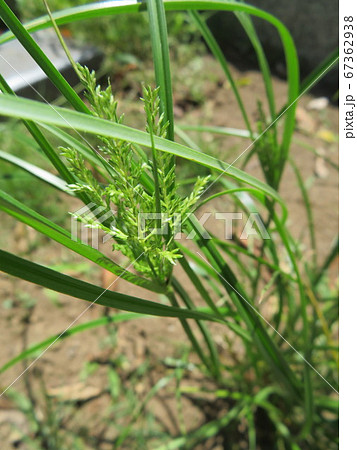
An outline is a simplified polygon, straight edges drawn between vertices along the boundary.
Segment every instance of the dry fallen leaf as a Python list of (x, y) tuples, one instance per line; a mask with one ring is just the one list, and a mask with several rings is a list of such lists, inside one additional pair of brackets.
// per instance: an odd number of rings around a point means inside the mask
[(318, 131), (317, 136), (317, 137), (328, 143), (333, 143), (337, 141), (336, 136), (334, 133), (327, 129), (322, 128)]
[(236, 80), (236, 84), (238, 87), (242, 87), (251, 85), (252, 81), (253, 80), (249, 77), (242, 77)]

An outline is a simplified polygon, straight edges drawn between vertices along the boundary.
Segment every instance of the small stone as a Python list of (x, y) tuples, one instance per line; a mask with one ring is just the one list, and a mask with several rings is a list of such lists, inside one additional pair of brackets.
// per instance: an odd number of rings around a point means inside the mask
[(307, 104), (307, 109), (311, 110), (315, 110), (320, 111), (327, 108), (329, 102), (328, 98), (324, 97), (320, 97), (312, 100)]
[(328, 176), (329, 172), (325, 160), (321, 157), (320, 156), (316, 158), (315, 163), (314, 171), (315, 175), (319, 178), (325, 178)]
[(61, 386), (48, 389), (48, 396), (55, 397), (63, 401), (85, 401), (99, 396), (102, 391), (97, 387), (92, 386), (81, 383), (76, 383), (74, 384)]
[(311, 134), (315, 132), (317, 128), (317, 123), (315, 119), (303, 108), (301, 107), (297, 107), (296, 112), (296, 116), (297, 126), (299, 130), (308, 134)]

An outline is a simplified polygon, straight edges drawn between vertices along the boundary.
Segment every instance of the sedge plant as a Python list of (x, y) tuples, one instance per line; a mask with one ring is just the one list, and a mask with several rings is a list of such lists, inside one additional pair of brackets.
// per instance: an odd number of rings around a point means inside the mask
[[(113, 316), (113, 322), (148, 316), (177, 317), (199, 361), (200, 371), (218, 387), (177, 387), (178, 394), (212, 395), (226, 400), (230, 408), (223, 416), (181, 436), (175, 436), (162, 448), (190, 448), (244, 419), (247, 425), (246, 438), (250, 448), (302, 449), (307, 448), (337, 448), (337, 360), (335, 339), (331, 331), (337, 320), (335, 295), (327, 295), (324, 287), (325, 273), (339, 250), (336, 243), (323, 264), (318, 265), (311, 205), (301, 175), (295, 165), (295, 171), (306, 209), (314, 255), (303, 267), (300, 263), (301, 250), (287, 227), (287, 209), (278, 192), (284, 169), (289, 160), (289, 150), (294, 130), (296, 101), (332, 67), (337, 59), (329, 58), (300, 86), (297, 53), (290, 33), (278, 19), (266, 12), (244, 3), (221, 0), (207, 1), (158, 0), (90, 3), (41, 17), (23, 26), (4, 1), (0, 0), (0, 15), (10, 31), (0, 36), (0, 44), (17, 38), (67, 101), (66, 108), (16, 97), (4, 79), (0, 76), (0, 115), (22, 120), (42, 154), (46, 155), (56, 171), (56, 175), (2, 152), (0, 157), (33, 175), (40, 182), (47, 183), (91, 206), (92, 216), (76, 217), (91, 228), (102, 230), (113, 237), (113, 255), (120, 253), (128, 259), (126, 267), (78, 240), (73, 240), (70, 232), (5, 192), (0, 191), (0, 209), (76, 253), (129, 282), (158, 295), (156, 302), (107, 290), (1, 250), (0, 269), (6, 273), (70, 296), (128, 312)], [(156, 87), (143, 86), (142, 104), (146, 122), (145, 130), (125, 126), (110, 86), (103, 89), (98, 85), (95, 73), (79, 65), (74, 67), (85, 91), (86, 103), (71, 87), (32, 38), (30, 32), (52, 26), (58, 26), (104, 16), (123, 15), (127, 13), (148, 14)], [(245, 130), (175, 124), (166, 17), (167, 11), (187, 11), (225, 74), (246, 126)], [(269, 111), (260, 106), (258, 124), (251, 122), (224, 55), (199, 11), (233, 11), (251, 41), (263, 76)], [(235, 206), (247, 214), (262, 214), (265, 227), (274, 238), (262, 242), (258, 250), (244, 244), (237, 238), (227, 241), (207, 232), (193, 213), (199, 206), (226, 195)], [(277, 29), (285, 51), (288, 89), (285, 109), (277, 112), (269, 65), (250, 16), (266, 20)], [(250, 143), (241, 169), (207, 154), (189, 139), (183, 144), (174, 141), (177, 132), (185, 142), (185, 131), (229, 134), (249, 139)], [(244, 350), (244, 358), (229, 365), (221, 360), (213, 332), (212, 323), (234, 336)], [(212, 176), (196, 179), (187, 197), (180, 195), (176, 161), (179, 157), (206, 168)], [(29, 348), (3, 366), (1, 371), (34, 354), (59, 337), (53, 336)], [(266, 180), (262, 181), (244, 171), (245, 163), (256, 154)], [(176, 266), (181, 266), (204, 306), (196, 304), (176, 273)], [(266, 319), (260, 312), (260, 303), (268, 293), (277, 299), (275, 311)], [(260, 441), (257, 414), (263, 414), (271, 426), (268, 443)], [(185, 234), (193, 237), (195, 250), (176, 239), (178, 215)], [(106, 323), (106, 318), (75, 327), (59, 339)], [(107, 216), (104, 222), (95, 215), (98, 208)], [(64, 142), (58, 149), (52, 142), (54, 137)], [(81, 133), (94, 136), (96, 140), (84, 139)], [(125, 435), (116, 443), (124, 446)], [(160, 301), (159, 295), (166, 296), (167, 302)], [(164, 227), (165, 234), (156, 233)]]

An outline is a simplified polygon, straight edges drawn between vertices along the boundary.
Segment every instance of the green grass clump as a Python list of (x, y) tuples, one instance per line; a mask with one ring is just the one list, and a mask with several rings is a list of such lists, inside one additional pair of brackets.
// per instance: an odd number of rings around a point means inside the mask
[[(16, 18), (4, 1), (0, 0), (0, 15), (11, 31), (0, 36), (0, 43), (16, 37), (45, 72), (69, 104), (64, 108), (15, 97), (4, 80), (0, 77), (0, 114), (22, 120), (39, 147), (56, 171), (56, 175), (27, 166), (27, 172), (56, 187), (59, 191), (110, 213), (107, 223), (94, 216), (84, 220), (87, 226), (104, 230), (113, 236), (115, 250), (127, 257), (129, 266), (123, 267), (97, 250), (72, 239), (69, 231), (4, 191), (0, 191), (0, 209), (69, 249), (131, 283), (161, 296), (152, 301), (104, 289), (1, 250), (0, 269), (4, 272), (64, 294), (131, 313), (178, 318), (197, 358), (196, 366), (204, 380), (200, 386), (181, 386), (182, 373), (177, 372), (175, 394), (179, 406), (181, 395), (191, 392), (204, 400), (208, 394), (223, 401), (222, 414), (187, 434), (182, 426), (180, 435), (159, 442), (166, 448), (192, 448), (214, 436), (237, 432), (239, 423), (245, 425), (242, 438), (251, 448), (303, 449), (310, 448), (333, 449), (337, 447), (337, 360), (335, 339), (331, 332), (337, 325), (336, 297), (324, 284), (327, 271), (337, 252), (336, 244), (321, 265), (316, 252), (311, 206), (301, 173), (293, 165), (307, 213), (313, 253), (303, 264), (300, 243), (293, 238), (287, 226), (288, 209), (278, 193), (284, 169), (289, 160), (289, 151), (295, 124), (295, 108), (301, 90), (296, 50), (289, 32), (279, 20), (266, 12), (244, 3), (225, 1), (156, 1), (123, 3), (104, 2), (71, 8), (30, 23), (27, 30)], [(86, 91), (87, 103), (73, 90), (27, 32), (50, 26), (53, 20), (62, 25), (96, 17), (122, 15), (128, 13), (146, 15), (157, 88), (144, 87), (142, 92), (146, 131), (124, 125), (110, 87), (103, 89), (97, 85), (95, 74), (79, 66), (75, 68)], [(250, 140), (245, 161), (256, 154), (265, 178), (264, 182), (225, 162), (203, 152), (198, 145), (181, 133), (188, 145), (175, 143), (175, 127), (166, 10), (189, 11), (190, 18), (203, 37), (226, 76), (247, 130), (231, 130), (203, 126), (195, 131), (240, 135)], [(252, 124), (222, 52), (198, 10), (233, 10), (256, 50), (267, 96), (268, 112), (261, 107), (258, 123)], [(271, 239), (261, 240), (254, 246), (234, 236), (232, 240), (222, 240), (212, 232), (208, 240), (204, 228), (192, 212), (196, 207), (225, 195), (246, 216), (258, 214)], [(285, 111), (277, 112), (268, 64), (251, 20), (251, 14), (276, 26), (285, 50), (288, 88)], [(212, 173), (210, 181), (201, 177), (189, 184), (192, 193), (186, 197), (179, 196), (180, 173), (176, 173), (176, 161), (179, 157)], [(128, 426), (116, 439), (113, 448), (124, 445), (132, 436), (133, 426), (145, 408), (135, 408)], [(185, 216), (184, 231), (193, 237), (190, 245), (174, 239), (176, 231), (175, 213)], [(214, 334), (218, 325), (233, 356), (229, 361), (222, 359)], [(3, 367), (2, 371), (48, 344), (48, 340), (29, 349)], [(332, 65), (330, 60), (308, 79), (310, 88)], [(267, 317), (260, 312), (268, 294), (275, 301)], [(147, 222), (139, 235), (142, 213), (154, 213), (158, 215)], [(151, 390), (143, 404), (165, 384), (166, 380)], [(156, 233), (164, 220), (169, 232), (163, 235)], [(233, 347), (238, 341), (243, 356), (234, 356)], [(187, 283), (180, 280), (176, 266), (184, 270)], [(188, 368), (183, 357), (176, 369)], [(60, 151), (52, 136), (63, 141)], [(267, 423), (270, 431), (262, 437), (262, 429)], [(158, 443), (154, 438), (148, 444), (149, 449)], [(103, 321), (87, 327), (104, 325)], [(214, 184), (215, 193), (208, 195)]]

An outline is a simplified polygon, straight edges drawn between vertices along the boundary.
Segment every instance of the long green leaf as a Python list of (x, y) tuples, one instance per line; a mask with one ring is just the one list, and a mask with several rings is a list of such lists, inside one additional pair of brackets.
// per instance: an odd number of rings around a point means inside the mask
[(220, 64), (224, 72), (232, 90), (240, 109), (246, 126), (249, 132), (251, 138), (253, 139), (253, 133), (251, 125), (243, 102), (241, 97), (237, 86), (233, 79), (232, 75), (225, 57), (217, 42), (209, 28), (205, 22), (201, 17), (197, 11), (190, 11), (190, 16), (200, 31), (206, 42), (216, 59)]
[[(55, 151), (52, 146), (43, 134), (39, 129), (35, 123), (30, 120), (23, 120), (24, 124), (48, 159), (56, 169), (63, 179), (68, 183), (74, 183), (75, 179), (72, 173), (71, 173)], [(15, 94), (0, 73), (0, 90), (8, 94), (15, 96)], [(82, 194), (81, 197), (84, 202), (89, 202), (89, 198), (85, 195)]]
[(316, 242), (314, 220), (309, 195), (303, 179), (301, 172), (295, 163), (291, 158), (289, 161), (292, 168), (295, 174), (301, 193), (307, 216), (308, 222), (308, 226), (310, 237), (310, 243), (312, 252), (313, 270), (316, 270), (317, 264), (317, 247)]
[[(101, 317), (70, 328), (64, 332), (53, 335), (44, 340), (32, 345), (5, 363), (0, 369), (0, 374), (3, 373), (13, 366), (21, 361), (30, 357), (34, 357), (38, 352), (52, 344), (53, 342), (62, 340), (87, 330), (103, 326), (114, 323), (118, 323), (151, 317), (147, 315), (135, 313), (119, 313), (114, 315)], [(221, 316), (227, 315), (228, 312), (226, 308), (220, 308), (219, 311)], [(209, 308), (198, 308), (199, 311), (204, 312), (208, 312), (212, 310)]]
[(227, 427), (232, 421), (236, 420), (241, 409), (241, 405), (237, 405), (221, 417), (220, 419), (214, 420), (203, 425), (198, 429), (190, 433), (186, 436), (175, 438), (165, 445), (156, 448), (155, 450), (172, 450), (182, 448), (196, 448), (197, 444), (212, 437), (217, 435), (221, 429)]
[(334, 241), (331, 249), (320, 269), (316, 275), (314, 279), (314, 280), (315, 285), (318, 285), (327, 269), (328, 269), (330, 265), (338, 255), (339, 251), (339, 240), (337, 237)]
[(150, 31), (153, 53), (153, 57), (156, 81), (156, 85), (160, 87), (160, 114), (164, 113), (165, 121), (169, 120), (169, 124), (167, 132), (167, 138), (170, 140), (174, 140), (174, 120), (173, 107), (172, 88), (170, 66), (170, 59), (167, 34), (167, 30), (164, 5), (162, 0), (147, 0), (147, 5), (149, 16), (149, 21)]
[(300, 273), (295, 256), (291, 249), (289, 241), (289, 236), (284, 226), (280, 222), (274, 213), (274, 221), (280, 236), (287, 251), (296, 276), (299, 290), (300, 300), (300, 308), (303, 324), (303, 328), (302, 333), (304, 341), (304, 395), (306, 419), (302, 433), (307, 436), (310, 431), (312, 424), (314, 411), (313, 398), (313, 390), (310, 371), (312, 366), (306, 362), (309, 361), (311, 354), (311, 347), (310, 334), (311, 332), (310, 325), (307, 314), (307, 300), (302, 279), (301, 278)]
[(103, 170), (102, 166), (105, 166), (109, 173), (110, 173), (111, 168), (109, 164), (105, 164), (106, 160), (98, 157), (97, 153), (88, 148), (88, 146), (84, 144), (80, 141), (68, 133), (61, 129), (44, 124), (40, 124), (44, 129), (61, 140), (67, 145), (81, 153), (84, 158), (91, 163), (92, 166), (96, 168), (94, 169), (99, 172), (101, 176), (108, 180), (109, 177), (107, 171)]
[[(287, 105), (291, 105), (287, 111), (282, 146), (283, 156), (286, 157), (293, 131), (295, 122), (295, 101), (299, 92), (299, 71), (297, 55), (294, 43), (288, 30), (277, 18), (270, 14), (253, 6), (241, 3), (221, 0), (212, 1), (208, 0), (166, 0), (163, 5), (167, 11), (188, 10), (217, 10), (238, 12), (243, 12), (263, 19), (272, 24), (277, 30), (280, 36), (284, 50), (286, 60), (288, 80), (288, 98)], [(145, 9), (145, 5), (137, 0), (125, 0), (124, 2), (120, 1), (94, 3), (73, 8), (52, 14), (58, 25), (62, 25), (84, 19), (97, 18), (101, 16), (118, 14), (132, 12), (138, 12)], [(48, 27), (51, 23), (48, 17), (42, 17), (28, 24), (27, 28), (32, 31)], [(13, 38), (12, 33), (5, 33), (0, 39), (0, 44)]]
[(251, 42), (256, 54), (261, 72), (263, 77), (265, 88), (269, 106), (270, 111), (271, 119), (274, 120), (276, 116), (275, 109), (275, 100), (271, 74), (268, 62), (263, 48), (258, 36), (251, 18), (248, 14), (240, 12), (239, 11), (236, 15)]
[(52, 186), (64, 192), (69, 193), (70, 192), (65, 181), (49, 172), (33, 164), (27, 162), (17, 157), (6, 152), (0, 151), (0, 159), (8, 162), (18, 167), (34, 176)]
[[(212, 336), (205, 323), (201, 321), (196, 321), (198, 327), (205, 341), (210, 354), (210, 360), (212, 363), (209, 367), (212, 371), (213, 375), (218, 379), (220, 378), (220, 364), (216, 346), (213, 340)], [(191, 310), (197, 310), (193, 302), (180, 282), (175, 278), (173, 278), (172, 283), (173, 289), (176, 291), (183, 301), (186, 307)], [(212, 311), (217, 315), (218, 311), (215, 307), (213, 303), (207, 303), (212, 307)], [(185, 270), (187, 274), (191, 274), (189, 270)], [(181, 261), (185, 261), (184, 256)], [(202, 297), (206, 300), (207, 297)], [(194, 284), (196, 287), (198, 286)]]
[(14, 34), (27, 51), (59, 90), (67, 99), (73, 107), (79, 111), (89, 113), (89, 109), (87, 107), (65, 79), (41, 49), (21, 23), (6, 3), (5, 0), (0, 0), (0, 17)]
[[(122, 139), (131, 142), (150, 148), (151, 144), (150, 136), (146, 133), (129, 127), (104, 120), (99, 118), (63, 108), (54, 107), (31, 100), (16, 98), (3, 94), (0, 98), (0, 113), (6, 116), (23, 118), (66, 128), (72, 128), (94, 134)], [(162, 151), (170, 153), (195, 162), (215, 170), (221, 173), (225, 173), (239, 181), (246, 183), (260, 190), (271, 197), (278, 202), (283, 205), (283, 203), (276, 191), (264, 183), (227, 163), (210, 156), (189, 148), (185, 146), (159, 137), (154, 138), (156, 148)]]
[(95, 263), (101, 267), (111, 272), (129, 282), (155, 292), (164, 292), (163, 288), (150, 280), (138, 276), (128, 271), (97, 250), (74, 239), (68, 231), (42, 216), (1, 190), (0, 191), (0, 209), (43, 234), (53, 240), (61, 244)]
[(109, 324), (123, 322), (148, 317), (145, 315), (134, 313), (121, 313), (113, 315), (101, 317), (70, 328), (64, 332), (52, 336), (35, 344), (30, 346), (3, 365), (0, 369), (1, 374), (19, 362), (32, 356), (33, 356), (41, 350), (47, 347), (57, 341), (60, 341), (81, 332), (101, 326)]
[(207, 320), (219, 322), (220, 320), (213, 315), (196, 311), (191, 311), (181, 308), (172, 307), (128, 295), (107, 290), (86, 282), (76, 279), (4, 251), (0, 249), (0, 270), (8, 274), (55, 291), (64, 294), (104, 306), (126, 311), (163, 317), (172, 317), (194, 319)]
[[(253, 336), (262, 354), (271, 365), (287, 386), (295, 395), (299, 395), (300, 387), (294, 373), (288, 365), (271, 338), (263, 326), (259, 316), (254, 310), (247, 299), (248, 297), (239, 283), (229, 266), (219, 253), (215, 246), (211, 240), (198, 238), (199, 240), (198, 244), (202, 251), (209, 258), (213, 268), (221, 278), (221, 282), (231, 299)], [(202, 226), (194, 216), (191, 223), (198, 236), (202, 236), (203, 231)]]
[(338, 60), (339, 56), (339, 49), (337, 48), (324, 59), (321, 64), (318, 65), (302, 82), (300, 86), (300, 93), (305, 92), (315, 85), (316, 81), (333, 69)]
[[(250, 134), (248, 130), (243, 130), (234, 128), (226, 127), (212, 126), (192, 125), (184, 124), (180, 124), (179, 127), (183, 130), (200, 132), (204, 132), (229, 136), (233, 136), (241, 138), (245, 138), (250, 139)], [(253, 134), (253, 138), (256, 138), (258, 136), (255, 134)]]

